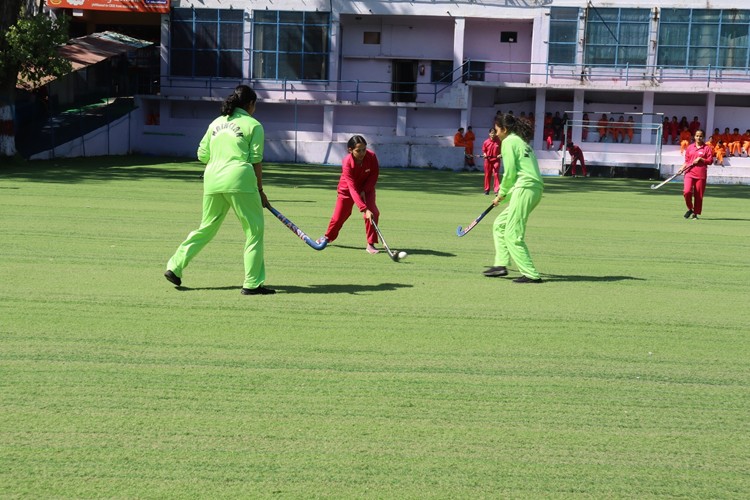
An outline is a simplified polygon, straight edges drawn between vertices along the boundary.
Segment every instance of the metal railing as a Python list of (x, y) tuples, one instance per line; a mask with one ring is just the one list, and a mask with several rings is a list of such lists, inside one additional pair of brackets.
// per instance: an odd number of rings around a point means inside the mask
[[(376, 80), (308, 80), (288, 79), (276, 80), (268, 79), (204, 78), (161, 75), (160, 90), (162, 95), (223, 98), (239, 83), (250, 83), (262, 99), (295, 100), (315, 100), (339, 102), (396, 102), (437, 103), (440, 96), (459, 84), (479, 86), (497, 84), (573, 85), (577, 88), (587, 88), (641, 86), (645, 83), (655, 87), (663, 85), (675, 85), (675, 90), (679, 91), (678, 85), (682, 83), (700, 84), (708, 89), (720, 87), (727, 84), (747, 84), (750, 91), (750, 68), (737, 68), (709, 66), (693, 66), (674, 68), (655, 65), (629, 65), (614, 67), (606, 65), (580, 64), (565, 65), (522, 61), (476, 61), (468, 60), (441, 79), (433, 82)], [(478, 70), (471, 63), (483, 63), (484, 70)]]

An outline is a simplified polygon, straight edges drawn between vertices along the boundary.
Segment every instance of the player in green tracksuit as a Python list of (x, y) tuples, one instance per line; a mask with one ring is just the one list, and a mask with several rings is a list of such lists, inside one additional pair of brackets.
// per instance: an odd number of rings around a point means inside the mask
[(263, 208), (269, 204), (262, 186), (262, 164), (264, 145), (264, 131), (262, 126), (252, 115), (255, 110), (257, 95), (251, 88), (240, 84), (222, 105), (222, 115), (211, 123), (200, 143), (197, 153), (198, 159), (206, 165), (204, 176), (203, 212), (200, 227), (189, 234), (168, 262), (165, 277), (175, 285), (180, 286), (183, 271), (191, 261), (216, 235), (230, 208), (234, 211), (240, 222), (246, 237), (244, 252), (245, 276), (241, 293), (245, 295), (272, 294), (276, 291), (263, 286), (265, 281)]
[(492, 202), (497, 206), (504, 198), (508, 198), (509, 205), (496, 219), (493, 226), (495, 249), (494, 266), (484, 271), (484, 275), (488, 277), (507, 276), (507, 268), (512, 258), (522, 275), (513, 281), (517, 283), (542, 283), (541, 278), (533, 263), (525, 242), (526, 224), (531, 213), (541, 200), (544, 186), (535, 153), (529, 144), (532, 134), (531, 126), (527, 121), (507, 114), (497, 115), (494, 125), (498, 138), (501, 142), (501, 154), (505, 171), (498, 195)]

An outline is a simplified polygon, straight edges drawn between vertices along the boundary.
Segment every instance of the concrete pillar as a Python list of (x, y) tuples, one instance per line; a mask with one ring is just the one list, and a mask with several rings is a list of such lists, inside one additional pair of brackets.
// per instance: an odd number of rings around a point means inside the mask
[(709, 92), (706, 97), (706, 118), (704, 126), (703, 124), (705, 135), (706, 141), (711, 136), (715, 127), (715, 108), (716, 94), (712, 92)]
[(543, 134), (545, 110), (546, 110), (546, 89), (542, 88), (538, 88), (536, 91), (535, 112), (534, 110), (535, 118), (535, 126), (533, 142), (536, 149), (542, 149), (544, 146)]
[[(569, 117), (580, 122), (583, 116), (585, 91), (582, 89), (577, 89), (574, 91), (573, 110), (573, 116)], [(572, 141), (577, 144), (582, 143), (582, 126), (574, 126), (572, 133)]]
[[(462, 73), (461, 69), (464, 59), (465, 18), (453, 18), (454, 22), (453, 45), (453, 64), (454, 70), (457, 70), (454, 76), (459, 78)], [(471, 96), (468, 92), (466, 108), (462, 109), (460, 120), (460, 126), (465, 128), (469, 125), (470, 115), (469, 111), (471, 104)]]
[(406, 136), (406, 132), (407, 114), (408, 108), (404, 107), (397, 107), (396, 128), (396, 137), (402, 137)]
[[(650, 113), (654, 113), (654, 92), (650, 91), (646, 91), (643, 95), (642, 106), (642, 122), (646, 125), (655, 123), (656, 117)], [(641, 132), (641, 137), (640, 144), (654, 144), (653, 140), (660, 141), (662, 137), (655, 137), (656, 132), (642, 129)]]
[(324, 106), (323, 123), (323, 141), (333, 142), (333, 138), (334, 118), (335, 106), (331, 105)]

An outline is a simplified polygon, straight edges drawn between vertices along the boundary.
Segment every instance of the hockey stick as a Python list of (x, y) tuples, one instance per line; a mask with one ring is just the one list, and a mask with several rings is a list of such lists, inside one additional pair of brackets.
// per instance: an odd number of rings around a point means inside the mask
[(472, 222), (464, 229), (459, 225), (456, 231), (457, 236), (461, 237), (468, 233), (472, 229), (495, 207), (494, 202), (486, 209)]
[(391, 251), (374, 219), (370, 218), (370, 222), (376, 231), (382, 243), (391, 259), (395, 262), (399, 262), (400, 258), (406, 257), (406, 252), (393, 252)]
[(267, 207), (270, 212), (275, 216), (294, 233), (304, 241), (309, 246), (314, 249), (319, 251), (324, 249), (328, 243), (328, 239), (323, 239), (319, 242), (312, 240), (308, 235), (282, 214), (269, 204)]
[(677, 172), (660, 183), (658, 184), (652, 184), (650, 188), (654, 190), (658, 189), (668, 183), (674, 179), (678, 176), (681, 175), (692, 168), (691, 166), (683, 171), (683, 169), (678, 170), (678, 172)]

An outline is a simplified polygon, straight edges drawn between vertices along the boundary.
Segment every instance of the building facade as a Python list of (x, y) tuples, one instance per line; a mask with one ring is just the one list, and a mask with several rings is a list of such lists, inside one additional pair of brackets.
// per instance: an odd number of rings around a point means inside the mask
[(590, 141), (596, 129), (581, 122), (585, 115), (633, 118), (638, 127), (633, 142), (649, 151), (659, 139), (662, 117), (698, 118), (704, 129), (750, 129), (750, 51), (750, 9), (736, 0), (729, 0), (716, 9), (701, 1), (668, 1), (661, 5), (635, 0), (600, 3), (579, 1), (435, 0), (256, 0), (172, 0), (170, 12), (161, 15), (161, 75), (158, 95), (139, 95), (139, 110), (129, 133), (132, 151), (192, 156), (207, 123), (217, 114), (220, 103), (239, 82), (249, 84), (258, 92), (260, 101), (256, 114), (266, 129), (268, 161), (338, 163), (345, 151), (343, 145), (351, 134), (364, 134), (377, 148), (385, 166), (427, 166), (452, 168), (462, 163), (461, 151), (451, 145), (456, 128), (472, 126), (481, 142), (497, 111), (536, 116), (534, 146), (543, 151), (545, 114), (569, 115), (571, 137), (575, 142)]

